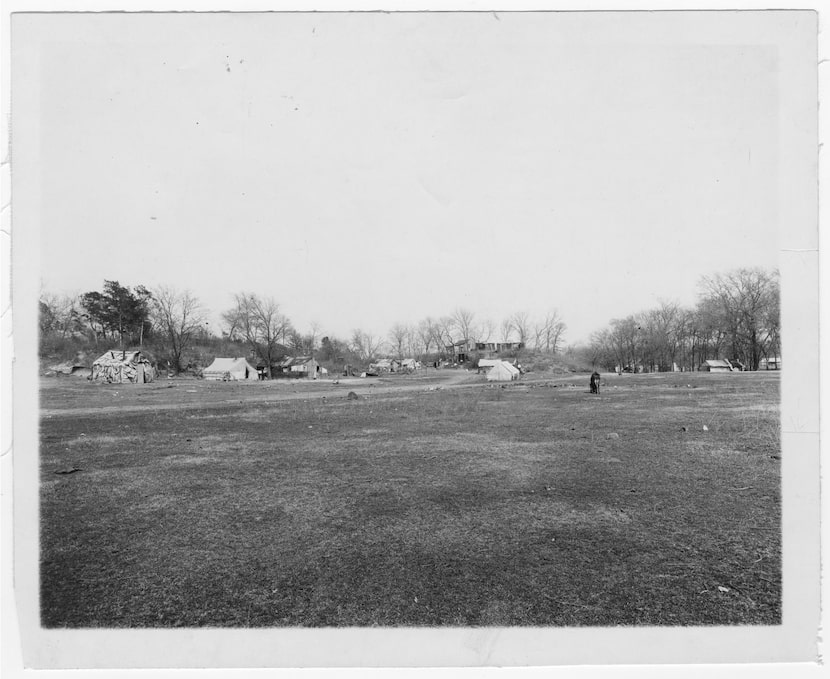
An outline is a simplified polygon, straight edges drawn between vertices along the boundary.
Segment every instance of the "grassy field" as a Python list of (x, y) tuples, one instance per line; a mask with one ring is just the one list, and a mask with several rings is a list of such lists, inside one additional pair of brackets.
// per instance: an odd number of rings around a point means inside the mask
[(779, 374), (678, 374), (609, 376), (599, 397), (588, 394), (587, 375), (554, 379), (532, 374), (505, 388), (487, 386), (480, 377), (447, 370), (457, 376), (441, 389), (442, 374), (423, 380), (402, 378), (334, 385), (204, 383), (196, 380), (144, 385), (94, 385), (75, 378), (43, 379), (41, 431), (41, 615), (45, 627), (606, 625), (779, 624), (781, 620)]

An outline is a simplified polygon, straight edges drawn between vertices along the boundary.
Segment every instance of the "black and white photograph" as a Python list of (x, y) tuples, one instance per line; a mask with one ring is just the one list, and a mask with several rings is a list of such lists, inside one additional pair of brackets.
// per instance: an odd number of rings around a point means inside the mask
[(14, 592), (24, 659), (34, 668), (409, 666), (523, 666), (588, 663), (814, 662), (819, 625), (818, 16), (815, 11), (501, 11), (15, 12), (10, 15), (11, 281), (14, 411), (13, 490)]

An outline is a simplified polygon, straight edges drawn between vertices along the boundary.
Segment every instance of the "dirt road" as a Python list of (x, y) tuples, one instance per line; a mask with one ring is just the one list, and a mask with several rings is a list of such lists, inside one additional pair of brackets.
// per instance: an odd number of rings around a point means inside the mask
[(120, 414), (174, 410), (187, 410), (215, 407), (240, 407), (248, 404), (329, 398), (336, 399), (347, 398), (350, 391), (364, 398), (405, 392), (482, 387), (487, 384), (483, 375), (478, 375), (473, 371), (447, 369), (427, 372), (423, 375), (395, 376), (376, 378), (343, 378), (338, 380), (312, 381), (275, 381), (244, 383), (209, 382), (191, 379), (163, 380), (147, 385), (114, 384), (96, 385), (74, 378), (44, 378), (41, 383), (41, 416), (46, 419), (108, 413)]

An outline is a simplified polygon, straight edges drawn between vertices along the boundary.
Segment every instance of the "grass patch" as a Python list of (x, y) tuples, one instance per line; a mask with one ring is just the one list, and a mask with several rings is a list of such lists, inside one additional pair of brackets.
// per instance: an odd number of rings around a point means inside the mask
[[(401, 391), (373, 393), (367, 387), (358, 401), (318, 385), (287, 400), (274, 399), (275, 388), (187, 382), (187, 410), (176, 409), (179, 388), (153, 385), (118, 386), (125, 399), (122, 413), (96, 411), (104, 392), (91, 385), (66, 381), (45, 387), (41, 437), (41, 616), (45, 627), (564, 625), (687, 625), (780, 624), (781, 610), (778, 374), (749, 375), (611, 376), (598, 398), (587, 393), (587, 377), (558, 382), (530, 379), (503, 389), (464, 377), (459, 388), (433, 389), (434, 382)], [(84, 471), (62, 476), (53, 472), (71, 465)], [(159, 408), (143, 409), (142, 399), (151, 399)]]

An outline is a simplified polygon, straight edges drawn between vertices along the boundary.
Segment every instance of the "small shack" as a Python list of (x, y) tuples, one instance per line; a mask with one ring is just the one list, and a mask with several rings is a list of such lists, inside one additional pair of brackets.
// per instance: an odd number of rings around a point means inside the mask
[(251, 380), (255, 381), (259, 379), (259, 375), (256, 369), (244, 358), (223, 358), (217, 357), (210, 366), (204, 369), (203, 374), (204, 379), (216, 381), (238, 381)]
[(110, 350), (94, 361), (90, 378), (94, 381), (103, 381), (109, 383), (143, 383), (152, 382), (155, 377), (155, 370), (148, 357), (138, 350)]
[(388, 372), (397, 372), (401, 370), (401, 362), (395, 359), (383, 358), (374, 362), (369, 365), (369, 373), (380, 374)]
[(768, 357), (760, 359), (758, 369), (761, 370), (781, 370), (781, 357)]
[(520, 371), (514, 366), (506, 361), (499, 361), (486, 373), (486, 379), (489, 381), (513, 381), (519, 379)]
[(414, 372), (422, 367), (420, 362), (413, 358), (404, 358), (400, 363), (400, 370), (404, 372)]
[(321, 368), (318, 363), (313, 357), (307, 356), (302, 356), (298, 357), (286, 357), (275, 366), (272, 370), (272, 376), (277, 377), (284, 377), (300, 379), (317, 379), (321, 372)]
[(701, 371), (716, 372), (732, 372), (733, 368), (729, 361), (724, 359), (711, 359), (703, 362), (701, 366)]

